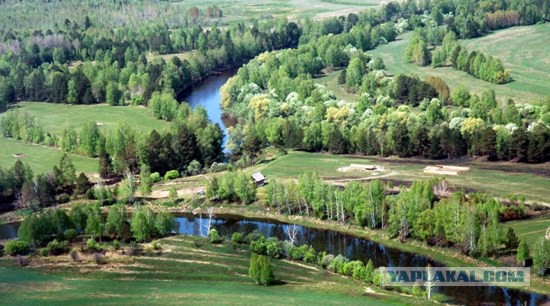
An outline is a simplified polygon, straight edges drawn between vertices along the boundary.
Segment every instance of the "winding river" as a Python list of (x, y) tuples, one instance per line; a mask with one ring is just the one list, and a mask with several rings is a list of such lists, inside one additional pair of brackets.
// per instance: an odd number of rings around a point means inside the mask
[[(326, 251), (331, 254), (336, 255), (341, 254), (352, 260), (360, 260), (366, 263), (370, 258), (376, 267), (414, 266), (423, 267), (429, 263), (433, 266), (441, 266), (441, 264), (433, 261), (424, 256), (402, 251), (374, 242), (335, 231), (325, 230), (301, 226), (297, 226), (298, 230), (297, 241), (298, 245), (307, 244), (312, 245), (316, 251)], [(493, 287), (443, 287), (437, 288), (438, 292), (444, 294), (450, 298), (452, 303), (472, 305), (484, 304), (495, 305), (539, 305), (550, 302), (549, 296), (513, 289)], [(235, 232), (241, 232), (245, 235), (255, 230), (267, 237), (276, 237), (282, 240), (288, 239), (287, 232), (288, 225), (277, 221), (267, 220), (246, 219), (234, 216), (221, 216), (214, 221), (214, 226), (222, 236), (228, 237)], [(177, 224), (177, 234), (199, 236), (206, 232), (207, 219), (187, 214), (176, 216)], [(12, 239), (17, 237), (18, 224), (6, 224), (0, 226), (0, 239)]]
[[(376, 267), (383, 266), (411, 266), (424, 267), (429, 263), (436, 267), (442, 264), (429, 260), (427, 257), (390, 248), (378, 243), (333, 231), (298, 226), (298, 244), (311, 244), (318, 251), (326, 251), (334, 255), (341, 254), (352, 260), (361, 260), (366, 263), (370, 258)], [(532, 293), (515, 289), (493, 287), (438, 287), (439, 292), (451, 298), (453, 303), (472, 305), (484, 304), (493, 305), (538, 305), (550, 303), (550, 296)], [(218, 124), (226, 132), (224, 124), (221, 117), (222, 113), (219, 106), (220, 98), (219, 88), (237, 71), (233, 69), (207, 79), (181, 94), (180, 101), (186, 101), (193, 107), (201, 105), (207, 110), (210, 120)], [(280, 239), (286, 239), (286, 229), (289, 225), (274, 221), (248, 219), (232, 216), (224, 216), (215, 220), (214, 227), (218, 229), (221, 235), (228, 236), (234, 232), (242, 232), (246, 234), (256, 230), (268, 237), (276, 237)], [(206, 220), (190, 215), (182, 215), (177, 217), (179, 234), (198, 236), (205, 232)], [(18, 224), (0, 225), (0, 239), (12, 239), (17, 237)]]

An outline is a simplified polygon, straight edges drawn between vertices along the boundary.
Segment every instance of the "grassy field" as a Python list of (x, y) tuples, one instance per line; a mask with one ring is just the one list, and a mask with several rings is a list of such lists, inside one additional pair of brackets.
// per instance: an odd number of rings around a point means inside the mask
[(255, 18), (259, 20), (284, 16), (291, 20), (301, 19), (307, 17), (319, 19), (334, 16), (343, 16), (363, 10), (372, 7), (376, 7), (385, 1), (379, 0), (306, 0), (302, 1), (274, 0), (261, 1), (247, 0), (221, 1), (217, 0), (192, 0), (175, 2), (174, 5), (196, 6), (204, 12), (208, 6), (216, 5), (223, 10), (223, 15), (222, 22), (227, 23), (233, 21), (241, 21)]
[(71, 263), (68, 255), (56, 257), (35, 257), (28, 268), (15, 267), (13, 259), (5, 257), (0, 260), (0, 294), (5, 305), (80, 305), (84, 304), (149, 305), (203, 305), (207, 303), (214, 305), (288, 304), (307, 305), (365, 305), (410, 304), (425, 305), (427, 301), (399, 295), (373, 288), (368, 294), (363, 283), (325, 271), (317, 267), (284, 260), (273, 260), (275, 276), (281, 281), (281, 285), (267, 287), (255, 285), (248, 276), (249, 252), (242, 250), (235, 250), (227, 245), (213, 245), (203, 240), (197, 245), (194, 238), (186, 236), (174, 236), (160, 241), (163, 247), (162, 255), (153, 253), (133, 258), (109, 251), (106, 256), (107, 264), (99, 266), (91, 262), (89, 256), (81, 254), (82, 263)]
[(71, 127), (78, 130), (81, 125), (86, 122), (94, 121), (102, 124), (101, 129), (112, 129), (116, 127), (119, 122), (126, 122), (137, 131), (146, 132), (155, 129), (162, 129), (169, 126), (168, 122), (155, 119), (152, 115), (150, 109), (142, 107), (114, 107), (106, 104), (90, 105), (76, 105), (58, 104), (34, 102), (22, 102), (15, 105), (19, 110), (30, 114), (36, 117), (39, 123), (43, 126), (45, 130), (55, 134), (60, 135), (65, 128)]
[(350, 102), (355, 101), (358, 99), (357, 95), (350, 93), (346, 91), (344, 86), (338, 84), (338, 78), (342, 70), (332, 71), (325, 74), (324, 76), (313, 79), (317, 83), (325, 86), (334, 93), (338, 100), (344, 100)]
[[(361, 179), (378, 178), (394, 181), (394, 186), (417, 179), (425, 179), (433, 177), (433, 175), (423, 174), (423, 168), (430, 164), (451, 164), (445, 161), (417, 161), (410, 159), (393, 159), (365, 158), (357, 156), (340, 156), (334, 155), (291, 151), (288, 155), (279, 156), (272, 160), (254, 167), (249, 171), (261, 171), (268, 178), (296, 178), (305, 171), (316, 171), (326, 179), (343, 182), (349, 179)], [(535, 168), (528, 165), (521, 165), (506, 163), (469, 162), (453, 162), (452, 164), (471, 167), (471, 171), (459, 176), (445, 176), (451, 187), (468, 191), (485, 191), (492, 195), (502, 197), (512, 194), (523, 196), (528, 200), (548, 202), (548, 191), (550, 187), (550, 181), (548, 176), (534, 174)], [(340, 167), (347, 166), (352, 163), (361, 164), (376, 164), (385, 167), (385, 172), (340, 172), (336, 170)], [(537, 169), (549, 169), (550, 164), (536, 165)]]
[[(45, 173), (52, 170), (54, 165), (58, 165), (61, 158), (65, 152), (59, 149), (44, 146), (40, 145), (28, 144), (24, 142), (0, 137), (0, 168), (8, 168), (13, 166), (17, 159), (11, 155), (18, 153), (22, 153), (24, 156), (20, 159), (24, 162), (29, 164), (33, 170), (34, 174)], [(73, 154), (69, 154), (77, 172), (94, 173), (98, 171), (98, 163), (97, 159), (87, 157)]]
[(532, 26), (509, 28), (478, 39), (467, 40), (462, 42), (470, 51), (477, 50), (483, 51), (502, 60), (505, 67), (511, 71), (513, 82), (501, 85), (494, 84), (480, 80), (463, 72), (455, 70), (451, 67), (434, 68), (430, 67), (420, 67), (406, 61), (404, 56), (407, 45), (412, 33), (401, 35), (396, 42), (384, 45), (369, 52), (371, 55), (380, 56), (388, 69), (392, 74), (403, 73), (409, 74), (414, 73), (423, 78), (430, 76), (438, 76), (445, 80), (451, 89), (463, 84), (473, 92), (480, 93), (488, 89), (494, 89), (501, 101), (511, 98), (518, 102), (529, 103), (550, 95), (550, 88), (547, 75), (550, 70), (550, 61), (548, 56), (550, 52), (550, 46), (547, 42), (547, 38), (550, 33), (550, 23)]
[(531, 250), (533, 250), (535, 242), (545, 235), (547, 228), (550, 227), (550, 215), (546, 215), (541, 217), (525, 220), (515, 221), (505, 223), (504, 226), (509, 226), (513, 228), (517, 236), (521, 239), (525, 240), (528, 244)]

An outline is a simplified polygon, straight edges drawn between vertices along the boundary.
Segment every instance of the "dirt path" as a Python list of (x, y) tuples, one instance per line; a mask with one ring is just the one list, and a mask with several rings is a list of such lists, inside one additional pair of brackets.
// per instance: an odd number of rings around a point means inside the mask
[(325, 182), (333, 185), (340, 186), (345, 186), (348, 182), (355, 181), (368, 181), (376, 179), (385, 178), (390, 177), (398, 173), (394, 172), (391, 172), (383, 175), (367, 177), (355, 178), (335, 179), (331, 179), (325, 180)]

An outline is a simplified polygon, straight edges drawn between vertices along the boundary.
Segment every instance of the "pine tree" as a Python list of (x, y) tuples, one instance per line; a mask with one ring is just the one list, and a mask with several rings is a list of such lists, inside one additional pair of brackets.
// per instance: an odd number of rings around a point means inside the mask
[(530, 255), (529, 248), (525, 240), (521, 240), (517, 249), (517, 253), (516, 255), (517, 261), (519, 264), (523, 264), (525, 260), (529, 258)]

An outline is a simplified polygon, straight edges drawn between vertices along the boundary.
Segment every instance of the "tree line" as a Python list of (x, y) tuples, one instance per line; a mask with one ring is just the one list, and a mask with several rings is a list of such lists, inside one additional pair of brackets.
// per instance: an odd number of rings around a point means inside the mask
[[(505, 229), (501, 222), (524, 218), (528, 210), (522, 202), (506, 205), (485, 194), (477, 193), (465, 194), (459, 191), (446, 198), (440, 196), (439, 192), (445, 188), (445, 181), (430, 180), (414, 181), (409, 189), (402, 188), (396, 196), (387, 190), (393, 188), (376, 179), (366, 184), (351, 182), (342, 189), (325, 183), (316, 172), (307, 172), (299, 176), (298, 182), (271, 180), (266, 187), (265, 206), (279, 210), (281, 213), (312, 216), (320, 219), (337, 221), (343, 224), (350, 223), (373, 229), (381, 229), (391, 237), (402, 240), (414, 239), (436, 246), (453, 248), (472, 257), (499, 257), (517, 249), (520, 242), (511, 228)], [(206, 193), (211, 197), (216, 195), (216, 185), (209, 184)], [(255, 188), (248, 189), (255, 194)], [(228, 201), (237, 199), (224, 198)], [(263, 246), (263, 250), (270, 249)], [(542, 245), (547, 248), (547, 244)]]

